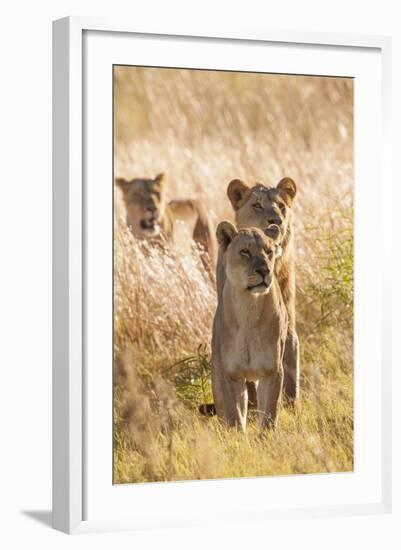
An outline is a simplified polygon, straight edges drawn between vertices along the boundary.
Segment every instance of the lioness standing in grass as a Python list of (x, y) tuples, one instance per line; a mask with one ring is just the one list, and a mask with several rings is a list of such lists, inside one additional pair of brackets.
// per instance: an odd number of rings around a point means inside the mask
[[(263, 231), (271, 224), (278, 225), (280, 230), (279, 240), (282, 251), (281, 256), (275, 263), (275, 271), (288, 316), (289, 323), (284, 358), (284, 393), (289, 401), (295, 401), (299, 396), (300, 365), (299, 350), (299, 340), (296, 332), (295, 315), (295, 272), (293, 242), (292, 213), (292, 206), (296, 193), (296, 184), (291, 178), (285, 177), (273, 188), (260, 183), (250, 186), (237, 179), (230, 182), (227, 193), (235, 212), (235, 219), (238, 228), (257, 227)], [(217, 288), (219, 297), (224, 285), (224, 258), (219, 254), (217, 270)], [(255, 390), (248, 386), (251, 401), (255, 400)]]
[(246, 431), (248, 400), (247, 382), (253, 381), (257, 389), (257, 408), (261, 427), (272, 427), (276, 425), (283, 380), (283, 358), (288, 326), (288, 316), (275, 271), (276, 250), (275, 241), (279, 236), (280, 232), (278, 225), (270, 225), (264, 232), (255, 228), (237, 230), (231, 222), (223, 221), (218, 225), (217, 235), (221, 256), (224, 260), (225, 281), (218, 304), (213, 327), (212, 350), (212, 389), (217, 415), (230, 426), (236, 426)]
[(206, 209), (199, 201), (191, 200), (174, 200), (167, 203), (165, 190), (166, 184), (166, 176), (162, 173), (153, 178), (137, 178), (127, 181), (121, 178), (116, 179), (116, 184), (122, 189), (127, 215), (127, 224), (136, 238), (140, 239), (165, 240), (181, 252), (189, 254), (193, 241), (199, 245), (202, 260), (208, 271), (213, 271), (216, 260), (216, 250), (213, 227)]

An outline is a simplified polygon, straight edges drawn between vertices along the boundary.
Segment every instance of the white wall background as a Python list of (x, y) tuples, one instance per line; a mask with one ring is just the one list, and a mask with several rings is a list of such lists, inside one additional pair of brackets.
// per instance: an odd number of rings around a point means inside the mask
[[(353, 518), (269, 523), (264, 527), (251, 529), (238, 526), (229, 530), (170, 530), (166, 532), (128, 533), (68, 537), (50, 529), (51, 485), (51, 174), (51, 20), (68, 15), (112, 16), (144, 21), (161, 20), (169, 29), (169, 22), (180, 18), (181, 22), (195, 20), (199, 25), (213, 21), (213, 26), (283, 28), (367, 34), (393, 35), (394, 99), (393, 135), (397, 140), (401, 121), (399, 102), (401, 95), (401, 19), (399, 13), (400, 2), (396, 0), (373, 2), (358, 0), (299, 0), (261, 1), (207, 0), (180, 2), (176, 0), (96, 0), (38, 0), (34, 2), (15, 0), (2, 5), (0, 107), (1, 152), (0, 201), (1, 244), (0, 285), (1, 336), (0, 361), (1, 376), (0, 399), (1, 424), (0, 545), (7, 550), (32, 546), (39, 548), (82, 548), (93, 545), (100, 549), (119, 544), (139, 548), (215, 548), (219, 543), (227, 547), (298, 548), (341, 549), (359, 547), (360, 532), (370, 541), (372, 548), (400, 548), (400, 529), (396, 530), (390, 517)], [(400, 281), (399, 243), (395, 237), (394, 248), (397, 252), (394, 281)], [(395, 464), (400, 464), (399, 436), (395, 443)], [(394, 382), (400, 383), (399, 366), (394, 358)], [(400, 199), (399, 182), (395, 185), (394, 208)], [(400, 150), (397, 142), (393, 160), (398, 162)], [(400, 416), (400, 405), (394, 403), (395, 417)], [(394, 509), (401, 511), (397, 491)], [(399, 488), (400, 476), (396, 473), (395, 482)], [(400, 306), (398, 289), (394, 298)], [(396, 180), (399, 171), (394, 170)]]

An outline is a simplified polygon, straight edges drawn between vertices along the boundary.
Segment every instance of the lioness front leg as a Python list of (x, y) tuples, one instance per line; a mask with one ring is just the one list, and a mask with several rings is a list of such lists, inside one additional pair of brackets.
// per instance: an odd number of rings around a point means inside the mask
[(278, 413), (281, 397), (283, 382), (283, 369), (279, 368), (278, 370), (270, 373), (266, 376), (259, 379), (259, 383), (257, 389), (257, 393), (259, 420), (261, 428), (275, 428), (277, 424)]
[(284, 365), (284, 393), (286, 398), (291, 402), (293, 402), (299, 398), (300, 374), (300, 364), (299, 343), (300, 342), (294, 328), (288, 331), (287, 338), (285, 344), (285, 348), (283, 361)]
[(245, 432), (246, 428), (248, 401), (247, 389), (245, 380), (241, 379), (233, 379), (224, 375), (220, 372), (212, 372), (212, 391), (218, 417), (230, 427), (236, 427)]
[(224, 379), (220, 364), (216, 365), (212, 362), (212, 370), (211, 375), (212, 389), (213, 401), (214, 399), (215, 414), (217, 414), (219, 418), (225, 418), (225, 406), (224, 383)]
[(227, 401), (227, 419), (229, 426), (234, 426), (240, 429), (244, 432), (246, 431), (248, 402), (248, 392), (246, 383), (244, 379), (231, 379), (226, 379)]

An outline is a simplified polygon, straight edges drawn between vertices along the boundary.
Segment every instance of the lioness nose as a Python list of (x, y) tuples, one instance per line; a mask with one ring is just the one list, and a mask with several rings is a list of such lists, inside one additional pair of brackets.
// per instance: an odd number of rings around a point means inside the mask
[(147, 209), (149, 212), (154, 213), (156, 210), (156, 206), (154, 205), (149, 205), (147, 208)]
[(259, 266), (259, 267), (255, 269), (256, 273), (264, 277), (269, 273), (269, 270), (267, 266), (265, 265), (263, 266)]
[(278, 226), (282, 225), (282, 220), (280, 218), (277, 218), (273, 219), (269, 219), (268, 222), (269, 226), (271, 224), (279, 225)]

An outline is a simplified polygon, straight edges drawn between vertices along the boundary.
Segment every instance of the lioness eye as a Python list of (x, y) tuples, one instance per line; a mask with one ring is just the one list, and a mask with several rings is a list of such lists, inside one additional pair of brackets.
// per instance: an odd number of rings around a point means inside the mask
[(248, 249), (241, 249), (240, 252), (240, 254), (246, 257), (249, 257), (250, 255), (250, 253)]
[(254, 205), (253, 203), (253, 208), (257, 210), (261, 210), (262, 209), (262, 205), (259, 203), (255, 203)]

